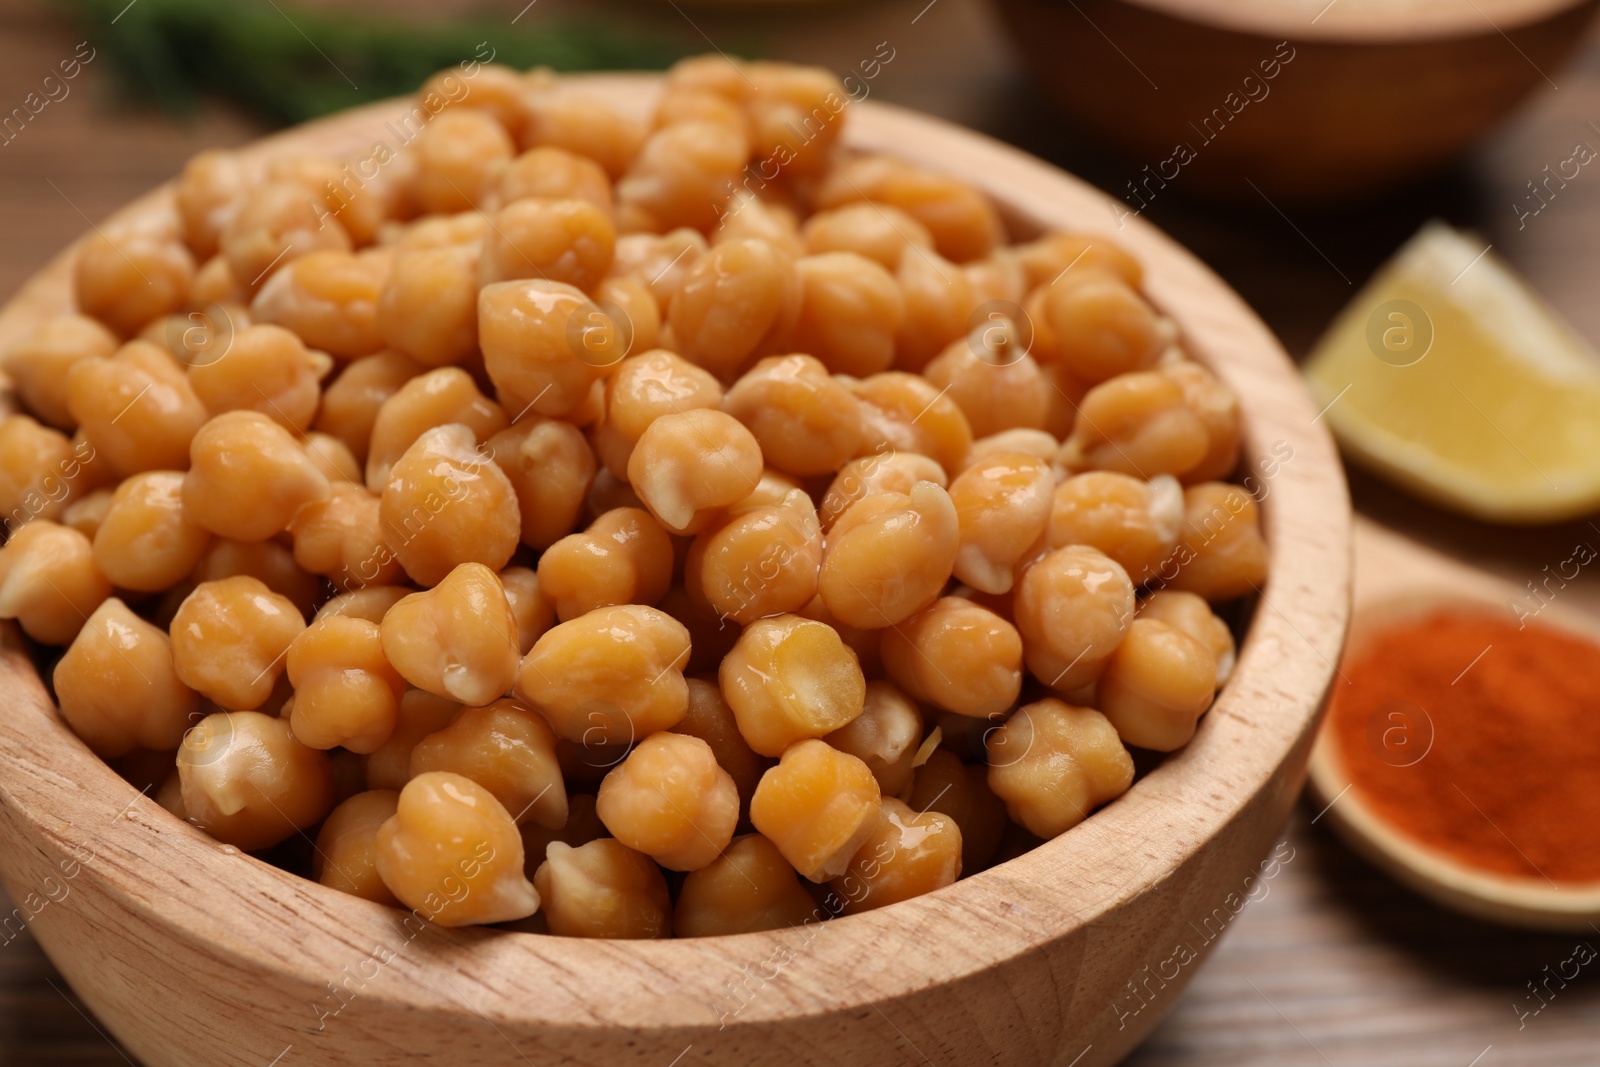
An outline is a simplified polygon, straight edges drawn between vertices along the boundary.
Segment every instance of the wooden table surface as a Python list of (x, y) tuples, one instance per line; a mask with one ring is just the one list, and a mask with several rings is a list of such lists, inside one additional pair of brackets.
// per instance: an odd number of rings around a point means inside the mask
[[(1527, 986), (1570, 955), (1575, 939), (1501, 930), (1440, 912), (1373, 871), (1326, 833), (1307, 804), (1285, 832), (1287, 861), (1239, 917), (1166, 1022), (1128, 1063), (1135, 1065), (1498, 1067), (1589, 1067), (1600, 1062), (1600, 977), (1583, 972), (1534, 1016)], [(1567, 68), (1548, 72), (1554, 83), (1460, 166), (1439, 178), (1375, 202), (1324, 212), (1294, 211), (1288, 219), (1259, 199), (1225, 207), (1183, 200), (1181, 188), (1146, 213), (1230, 280), (1298, 357), (1383, 258), (1430, 216), (1474, 227), (1588, 338), (1600, 342), (1600, 178), (1578, 178), (1520, 231), (1512, 205), (1545, 164), (1568, 158), (1576, 141), (1600, 145), (1590, 120), (1600, 123), (1600, 38), (1591, 37)], [(769, 55), (849, 68), (887, 40), (895, 55), (872, 88), (876, 97), (926, 110), (1010, 140), (1107, 188), (1116, 188), (1137, 169), (1106, 157), (1054, 119), (1037, 100), (984, 0), (881, 0), (743, 19), (693, 6), (633, 0), (542, 0), (527, 19), (596, 8), (673, 35), (690, 48), (747, 42)], [(262, 132), (254, 123), (218, 106), (180, 123), (118, 102), (105, 63), (96, 61), (13, 142), (0, 147), (0, 301), (89, 223), (174, 173), (200, 147), (243, 142)], [(80, 1007), (27, 933), (0, 946), (0, 1064), (105, 1067), (131, 1062)], [(1363, 513), (1522, 584), (1596, 534), (1586, 523), (1511, 532), (1445, 516), (1353, 471), (1354, 498)], [(0, 111), (10, 111), (81, 38), (38, 3), (0, 0)], [(1600, 613), (1600, 575), (1587, 574), (1562, 595)], [(510, 21), (526, 0), (492, 4)]]

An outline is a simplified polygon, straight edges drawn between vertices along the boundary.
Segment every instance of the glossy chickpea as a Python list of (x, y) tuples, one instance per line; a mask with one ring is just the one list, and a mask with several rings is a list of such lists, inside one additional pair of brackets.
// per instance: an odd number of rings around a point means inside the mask
[(366, 461), (366, 483), (369, 489), (379, 493), (387, 483), (394, 463), (429, 429), (449, 424), (460, 424), (470, 429), (475, 440), (487, 440), (507, 427), (510, 421), (501, 406), (483, 395), (470, 374), (458, 367), (440, 367), (410, 379), (382, 403), (373, 422)]
[(982, 193), (959, 179), (885, 156), (863, 156), (835, 167), (823, 181), (815, 196), (818, 209), (827, 209), (862, 200), (893, 206), (916, 218), (929, 231), (940, 255), (961, 264), (988, 255), (1004, 238), (1004, 229), (994, 205)]
[(187, 161), (176, 183), (175, 198), (186, 242), (196, 257), (207, 259), (216, 253), (221, 232), (227, 220), (236, 209), (239, 199), (256, 178), (233, 153), (218, 149), (209, 149), (196, 154)]
[(660, 732), (644, 739), (602, 780), (595, 809), (608, 830), (619, 842), (647, 855), (668, 869), (688, 871), (699, 869), (714, 861), (729, 843), (739, 817), (740, 799), (734, 780), (718, 764), (707, 742), (684, 733)]
[(219, 247), (237, 284), (246, 292), (254, 293), (273, 271), (280, 270), (296, 259), (316, 251), (350, 251), (352, 244), (349, 234), (313, 190), (299, 182), (279, 179), (266, 182), (246, 192), (221, 231)]
[(72, 366), (85, 359), (110, 357), (118, 346), (116, 335), (93, 319), (79, 314), (64, 314), (51, 319), (5, 351), (0, 363), (30, 411), (42, 421), (57, 428), (70, 431), (77, 424), (68, 407), (67, 376)]
[(380, 826), (376, 840), (376, 868), (385, 885), (403, 904), (444, 927), (501, 922), (528, 917), (540, 906), (540, 896), (524, 875), (523, 844), (511, 816), (489, 791), (462, 775), (436, 770), (411, 779), (400, 792), (396, 813)]
[(336, 801), (333, 769), (327, 755), (294, 740), (288, 721), (250, 710), (210, 714), (185, 734), (176, 759), (183, 809), (189, 820), (216, 839), (246, 851), (267, 848), (322, 821)]
[(112, 587), (95, 562), (89, 539), (75, 529), (46, 520), (35, 520), (12, 533), (0, 551), (0, 619), (15, 619), (27, 635), (46, 645), (66, 645), (73, 641), (92, 612), (111, 595)]
[(690, 121), (667, 126), (650, 134), (615, 189), (619, 220), (630, 231), (646, 230), (659, 233), (684, 225), (705, 232), (717, 224), (722, 208), (740, 178), (748, 156), (748, 141), (742, 129), (720, 122)]
[(397, 251), (378, 297), (377, 324), (382, 340), (397, 352), (429, 367), (464, 362), (478, 348), (478, 275), (480, 252), (475, 245), (449, 244), (445, 246)]
[(665, 349), (653, 349), (623, 359), (605, 382), (605, 419), (593, 432), (596, 453), (609, 470), (618, 477), (626, 477), (629, 459), (640, 437), (656, 419), (664, 415), (718, 407), (724, 398), (722, 386), (709, 372)]
[(515, 694), (543, 714), (561, 738), (585, 744), (628, 743), (677, 725), (687, 710), (687, 689), (682, 674), (689, 655), (688, 630), (665, 613), (646, 606), (626, 605), (599, 609), (556, 626), (542, 635), (522, 662), (514, 688)]
[(536, 572), (531, 568), (515, 566), (504, 568), (499, 575), (518, 630), (516, 641), (520, 654), (525, 655), (541, 635), (557, 622), (554, 606), (541, 590)]
[(1023, 644), (1016, 628), (1002, 617), (975, 602), (958, 597), (945, 597), (884, 633), (880, 650), (888, 676), (914, 698), (972, 718), (985, 718), (1003, 713), (1014, 705), (1022, 685)]
[(949, 484), (943, 467), (930, 457), (913, 452), (901, 452), (889, 447), (882, 447), (871, 454), (849, 461), (840, 468), (825, 492), (818, 511), (825, 530), (830, 530), (839, 517), (857, 502), (874, 493), (887, 492), (906, 495), (917, 482), (929, 481), (945, 489)]
[(482, 206), (492, 192), (501, 171), (516, 153), (514, 143), (499, 120), (486, 112), (465, 108), (453, 108), (440, 113), (424, 126), (407, 148), (416, 161), (414, 192), (423, 211), (428, 214), (459, 212)]
[(1171, 476), (1159, 476), (1147, 482), (1118, 473), (1095, 471), (1072, 476), (1056, 487), (1049, 516), (1048, 545), (1053, 548), (1084, 544), (1099, 549), (1121, 566), (1137, 584), (1148, 580), (1170, 555), (1176, 543), (1184, 512), (1182, 489)]
[(733, 378), (750, 362), (783, 344), (793, 328), (801, 309), (802, 287), (794, 260), (776, 245), (757, 239), (740, 239), (719, 244), (686, 271), (668, 307), (667, 321), (684, 356), (722, 379)]
[(180, 605), (170, 627), (174, 664), (180, 680), (203, 696), (230, 710), (254, 710), (267, 702), (284, 667), (284, 658), (291, 643), (307, 627), (302, 614), (290, 600), (273, 592), (257, 578), (242, 575), (200, 583)]
[(380, 826), (396, 813), (399, 795), (395, 790), (372, 790), (358, 793), (341, 802), (328, 816), (318, 834), (313, 858), (312, 877), (323, 885), (381, 904), (397, 906), (399, 901), (383, 882), (377, 870), (377, 837)]
[(78, 361), (67, 373), (68, 407), (82, 434), (97, 454), (103, 455), (113, 469), (125, 475), (152, 469), (185, 469), (191, 440), (207, 419), (206, 409), (191, 387), (181, 364), (163, 349), (142, 340), (123, 345), (111, 358)]
[(878, 263), (852, 252), (834, 252), (803, 257), (794, 264), (801, 288), (800, 309), (789, 337), (789, 346), (817, 357), (830, 371), (862, 377), (888, 370), (894, 358), (894, 342), (905, 317), (905, 299), (891, 274)]
[(864, 498), (841, 515), (829, 532), (820, 575), (819, 592), (830, 611), (847, 624), (866, 629), (895, 625), (932, 601), (949, 581), (959, 547), (959, 521), (949, 495), (932, 482), (917, 482), (908, 494), (881, 492)]
[(710, 522), (716, 510), (739, 502), (757, 486), (763, 470), (761, 450), (753, 434), (734, 418), (719, 411), (692, 410), (655, 419), (640, 437), (629, 460), (629, 481), (650, 511), (672, 533), (696, 532)]
[(595, 455), (579, 429), (569, 423), (526, 414), (513, 425), (490, 438), (487, 444), (495, 462), (513, 486), (521, 516), (520, 536), (523, 543), (535, 549), (547, 549), (576, 526), (596, 473)]
[(687, 710), (683, 719), (671, 729), (675, 732), (697, 738), (709, 745), (718, 765), (732, 778), (743, 804), (747, 805), (768, 762), (750, 747), (739, 730), (736, 716), (724, 697), (715, 679), (687, 678), (686, 682), (688, 694)]
[(956, 577), (979, 591), (998, 595), (1011, 591), (1016, 567), (1037, 545), (1049, 522), (1056, 481), (1049, 461), (1021, 452), (996, 452), (968, 466), (950, 485), (949, 494), (958, 516), (960, 542), (953, 571)]
[(332, 435), (344, 443), (358, 463), (364, 463), (368, 454), (372, 428), (382, 404), (412, 378), (424, 372), (426, 367), (404, 356), (390, 351), (352, 361), (329, 385), (323, 394), (320, 412), (314, 424), (317, 430)]
[(966, 418), (973, 436), (985, 437), (1018, 428), (1043, 429), (1047, 423), (1050, 388), (1042, 369), (1023, 348), (1026, 342), (1018, 338), (1015, 324), (1003, 315), (976, 327), (968, 336), (953, 343), (925, 366), (923, 374), (938, 388), (945, 390)]
[(312, 748), (327, 749), (340, 746), (357, 753), (371, 753), (389, 739), (397, 722), (399, 701), (406, 688), (403, 680), (385, 658), (378, 624), (350, 617), (334, 616), (313, 623), (293, 640), (286, 655), (287, 675), (295, 691), (290, 723), (296, 739)]
[(1124, 641), (1111, 656), (1095, 686), (1095, 704), (1116, 729), (1124, 744), (1168, 753), (1186, 744), (1194, 735), (1198, 718), (1210, 707), (1216, 687), (1217, 662), (1210, 650), (1181, 630), (1151, 618), (1135, 618)]
[(720, 688), (735, 716), (740, 733), (754, 752), (775, 757), (796, 741), (824, 736), (846, 725), (861, 713), (865, 702), (865, 682), (856, 654), (844, 645), (837, 632), (825, 624), (792, 614), (759, 620), (744, 629), (734, 647), (722, 663), (719, 673)]
[(1152, 593), (1140, 603), (1136, 618), (1147, 618), (1162, 622), (1190, 636), (1211, 652), (1217, 665), (1215, 687), (1219, 688), (1231, 677), (1237, 654), (1234, 638), (1227, 624), (1213, 612), (1204, 598), (1194, 593), (1163, 589)]
[(494, 214), (479, 263), (480, 284), (516, 279), (533, 278), (566, 283), (588, 291), (604, 277), (611, 264), (616, 237), (615, 228), (606, 212), (587, 200), (530, 198), (514, 201)]
[(905, 304), (905, 317), (896, 340), (895, 368), (916, 373), (950, 344), (965, 336), (973, 324), (970, 320), (980, 301), (962, 270), (936, 253), (914, 247), (900, 261), (896, 276)]
[(547, 723), (530, 709), (515, 700), (499, 699), (485, 706), (466, 708), (446, 727), (421, 739), (411, 751), (410, 768), (413, 778), (433, 771), (448, 771), (467, 777), (491, 793), (519, 824), (530, 821), (551, 830), (560, 830), (568, 820), (567, 794), (555, 753), (556, 738)]
[(456, 567), (433, 588), (410, 595), (389, 609), (381, 624), (383, 650), (390, 663), (412, 686), (474, 706), (484, 706), (509, 691), (516, 675), (519, 659), (516, 622), (496, 572), (480, 563), (464, 563)]
[(795, 743), (784, 751), (778, 764), (765, 772), (751, 802), (751, 819), (757, 830), (770, 840), (801, 876), (819, 884), (844, 873), (859, 847), (875, 832), (882, 803), (878, 785), (866, 763), (815, 738)]
[(508, 411), (529, 411), (555, 419), (572, 413), (587, 400), (591, 386), (605, 376), (624, 354), (615, 344), (594, 344), (589, 331), (596, 330), (608, 337), (619, 337), (621, 328), (606, 311), (593, 304), (581, 290), (566, 284), (535, 279), (499, 282), (483, 287), (478, 299), (479, 335), (486, 369)]
[(927, 228), (910, 215), (894, 206), (863, 201), (816, 213), (806, 220), (803, 230), (808, 252), (815, 255), (837, 252), (851, 252), (876, 262), (890, 272), (897, 272), (904, 257), (934, 250), (934, 241)]
[(528, 117), (520, 143), (523, 148), (553, 146), (596, 161), (614, 181), (625, 173), (639, 152), (645, 137), (645, 130), (642, 124), (599, 100), (573, 93), (536, 91), (527, 95)]
[(1066, 694), (1094, 680), (1127, 631), (1134, 611), (1133, 586), (1124, 569), (1099, 550), (1081, 545), (1053, 550), (1027, 569), (1017, 586), (1013, 618), (1024, 642), (1029, 670), (1044, 684)]
[(1091, 388), (1081, 401), (1071, 435), (1065, 442), (1057, 460), (1072, 472), (1090, 469), (1107, 470), (1148, 479), (1163, 474), (1182, 477), (1206, 458), (1210, 440), (1204, 424), (1185, 402), (1182, 389), (1170, 379), (1156, 372), (1128, 373)]
[(938, 811), (919, 812), (893, 797), (884, 799), (875, 829), (859, 848), (843, 874), (831, 881), (832, 890), (845, 900), (844, 914), (855, 914), (906, 900), (954, 883), (961, 873), (962, 847), (961, 832), (954, 819)]
[(662, 308), (646, 281), (628, 276), (607, 276), (592, 289), (596, 304), (609, 318), (614, 328), (607, 328), (605, 321), (590, 316), (588, 322), (589, 335), (582, 340), (594, 359), (604, 360), (614, 356), (619, 359), (655, 348), (659, 343), (662, 330)]
[(866, 682), (863, 711), (854, 720), (822, 738), (831, 746), (860, 759), (870, 768), (885, 798), (900, 795), (911, 785), (914, 769), (913, 763), (922, 740), (923, 720), (915, 702), (889, 682), (876, 680)]
[(306, 572), (298, 566), (289, 547), (275, 540), (244, 542), (215, 538), (201, 558), (190, 578), (190, 582), (197, 583), (242, 575), (257, 578), (271, 590), (293, 602), (303, 616), (311, 617), (315, 604), (322, 596), (322, 584), (317, 577)]
[(962, 835), (962, 871), (970, 875), (988, 864), (1000, 846), (1008, 823), (1007, 807), (988, 786), (988, 770), (985, 764), (966, 764), (953, 752), (945, 747), (933, 751), (924, 763), (916, 768), (907, 803), (915, 810), (942, 812), (955, 821)]
[(1185, 480), (1191, 483), (1221, 479), (1232, 473), (1238, 464), (1242, 435), (1237, 397), (1209, 371), (1197, 363), (1183, 360), (1160, 367), (1159, 373), (1176, 383), (1182, 392), (1185, 404), (1198, 418), (1207, 431), (1208, 445), (1204, 458), (1195, 466), (1184, 473)]
[(474, 445), (473, 431), (459, 423), (429, 429), (418, 438), (394, 465), (380, 498), (380, 518), (385, 538), (409, 576), (420, 585), (434, 586), (459, 564), (475, 562), (496, 570), (505, 566), (517, 547), (520, 530), (518, 502), (511, 483), (497, 465)]
[(1030, 288), (1049, 285), (1064, 278), (1064, 272), (1098, 272), (1117, 278), (1136, 291), (1143, 283), (1143, 269), (1138, 261), (1118, 245), (1102, 235), (1075, 234), (1057, 231), (1028, 242), (1013, 246), (1013, 250), (1027, 273), (1027, 281)]
[(947, 473), (960, 468), (973, 440), (972, 432), (964, 414), (956, 402), (922, 376), (901, 372), (887, 372), (866, 378), (855, 385), (856, 396), (864, 403), (862, 409), (866, 430), (863, 440), (863, 450), (876, 451), (886, 448), (927, 455), (936, 460)]
[(671, 299), (696, 263), (710, 248), (705, 236), (692, 228), (680, 227), (664, 234), (640, 233), (620, 235), (617, 240), (611, 271), (611, 277), (626, 277), (646, 285), (663, 311), (667, 309)]
[(679, 937), (711, 936), (772, 930), (801, 925), (809, 918), (818, 917), (818, 907), (778, 848), (769, 840), (758, 834), (748, 834), (735, 838), (723, 854), (712, 863), (688, 874), (681, 888), (672, 924)]
[(690, 550), (697, 576), (692, 583), (686, 570), (685, 581), (703, 594), (710, 609), (722, 617), (744, 625), (763, 617), (801, 610), (816, 596), (823, 552), (823, 534), (809, 497), (799, 488), (791, 490), (779, 504), (742, 508), (724, 523), (701, 534)]
[(114, 231), (109, 235), (97, 229), (95, 235), (86, 239), (74, 259), (73, 284), (77, 307), (122, 336), (132, 336), (149, 321), (177, 310), (187, 299), (195, 271), (195, 260), (187, 248), (163, 233), (138, 230)]
[(389, 258), (371, 253), (353, 254), (341, 251), (320, 251), (303, 256), (271, 275), (251, 302), (251, 314), (256, 321), (281, 325), (292, 331), (310, 347), (344, 360), (376, 353), (385, 343), (378, 329), (377, 302), (390, 265)]
[(1195, 593), (1215, 603), (1260, 591), (1267, 579), (1268, 550), (1261, 533), (1258, 504), (1251, 495), (1238, 486), (1217, 482), (1209, 482), (1184, 489), (1184, 522), (1173, 555), (1158, 569), (1158, 576), (1173, 589)]
[(153, 593), (174, 585), (193, 572), (212, 540), (211, 533), (194, 522), (184, 509), (182, 497), (183, 474), (171, 471), (148, 471), (132, 476), (119, 485), (94, 536), (94, 558), (102, 573), (118, 588)]
[(300, 507), (327, 498), (331, 490), (327, 479), (314, 465), (298, 442), (279, 423), (254, 411), (233, 411), (213, 417), (195, 436), (191, 444), (189, 471), (184, 475), (181, 493), (185, 513), (192, 522), (221, 536), (237, 540), (263, 540), (287, 528)]
[(364, 759), (367, 789), (402, 789), (410, 779), (410, 756), (416, 745), (424, 738), (446, 728), (463, 710), (461, 704), (412, 688), (402, 696), (399, 706), (397, 722), (388, 740)]
[(1168, 342), (1154, 309), (1130, 286), (1103, 274), (1085, 273), (1079, 281), (1052, 286), (1044, 297), (1042, 309), (1054, 340), (1057, 358), (1076, 376), (1093, 383), (1103, 382), (1123, 374), (1147, 369), (1153, 366)]
[(320, 377), (328, 370), (327, 356), (309, 351), (297, 335), (277, 325), (255, 325), (236, 330), (227, 348), (216, 357), (191, 364), (186, 372), (190, 386), (212, 416), (235, 411), (255, 411), (296, 432), (308, 430), (316, 413), (320, 394)]
[(93, 540), (103, 522), (115, 495), (111, 489), (101, 488), (92, 491), (74, 500), (62, 510), (61, 523), (78, 531)]
[(1134, 763), (1111, 723), (1100, 712), (1051, 698), (1023, 706), (988, 738), (989, 765), (988, 783), (1014, 820), (1039, 837), (1051, 839), (1083, 821), (1093, 809), (1123, 794), (1132, 782)]
[(113, 758), (141, 749), (169, 751), (177, 747), (199, 706), (198, 696), (180, 681), (173, 666), (171, 644), (166, 632), (135, 615), (120, 599), (109, 598), (94, 610), (54, 669), (53, 680), (61, 714), (77, 736), (102, 758)]
[(414, 591), (404, 586), (375, 584), (350, 590), (330, 599), (316, 611), (313, 622), (333, 616), (344, 616), (379, 623), (390, 607)]
[(523, 199), (578, 200), (593, 204), (609, 217), (615, 209), (610, 179), (603, 168), (595, 161), (559, 148), (546, 146), (527, 150), (512, 160), (499, 175), (496, 198), (500, 205), (508, 205)]
[(552, 841), (534, 879), (553, 936), (623, 939), (651, 939), (667, 937), (671, 934), (672, 904), (665, 877), (654, 861), (612, 838), (600, 838), (574, 848), (560, 841)]
[[(0, 419), (0, 515), (8, 528), (14, 528), (34, 518), (58, 520), (72, 498), (86, 489), (91, 480), (87, 467), (66, 435), (23, 414), (13, 414)], [(83, 449), (92, 458), (92, 447)]]
[(665, 593), (672, 580), (673, 548), (670, 536), (649, 513), (637, 508), (619, 508), (599, 516), (585, 532), (568, 535), (549, 547), (539, 560), (538, 573), (541, 592), (553, 603), (558, 617), (565, 622), (598, 608), (623, 604), (654, 605)]

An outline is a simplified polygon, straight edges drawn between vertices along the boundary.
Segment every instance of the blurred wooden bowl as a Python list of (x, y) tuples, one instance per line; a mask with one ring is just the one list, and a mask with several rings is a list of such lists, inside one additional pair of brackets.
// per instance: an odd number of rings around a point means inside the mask
[[(1164, 1015), (1235, 912), (1300, 791), (1318, 714), (1344, 634), (1348, 608), (1349, 503), (1337, 455), (1284, 351), (1241, 299), (1183, 249), (1146, 224), (1114, 230), (1103, 194), (1004, 145), (922, 115), (870, 103), (854, 108), (846, 138), (856, 148), (888, 151), (956, 174), (993, 194), (1018, 234), (1059, 226), (1114, 236), (1147, 267), (1149, 296), (1179, 323), (1191, 348), (1238, 392), (1247, 424), (1243, 463), (1254, 471), (1273, 555), (1269, 579), (1232, 677), (1192, 741), (1083, 825), (1031, 852), (922, 898), (816, 926), (737, 936), (654, 942), (585, 941), (486, 929), (443, 930), (278, 870), (179, 821), (117, 776), (66, 729), (13, 629), (0, 645), (0, 852), (4, 884), (48, 954), (107, 1029), (152, 1067), (355, 1065), (702, 1064), (843, 1067), (930, 1058), (940, 1063), (1095, 1067), (1119, 1061)], [(366, 151), (408, 103), (391, 100), (260, 141), (252, 153)], [(69, 305), (68, 250), (0, 312), (0, 347)], [(640, 76), (593, 76), (582, 87), (643, 111), (657, 82)], [(167, 209), (171, 188), (159, 189), (118, 216), (121, 221)]]
[[(1232, 200), (1268, 196), (1278, 204), (1314, 204), (1349, 199), (1397, 185), (1447, 163), (1478, 140), (1532, 90), (1556, 83), (1559, 64), (1580, 42), (1600, 0), (998, 0), (1001, 11), (1035, 76), (1067, 116), (1127, 155), (1131, 186), (1113, 190), (1132, 210), (1168, 185)], [(1185, 145), (1194, 158), (1177, 159)]]

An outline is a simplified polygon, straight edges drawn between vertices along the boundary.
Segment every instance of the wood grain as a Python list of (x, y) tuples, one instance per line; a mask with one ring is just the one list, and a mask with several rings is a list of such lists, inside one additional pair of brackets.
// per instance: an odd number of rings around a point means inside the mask
[[(160, 1064), (258, 1064), (287, 1044), (324, 1064), (458, 1062), (462, 1026), (482, 1016), (506, 1038), (473, 1051), (486, 1066), (567, 1057), (583, 1062), (873, 1063), (904, 1056), (907, 1044), (958, 1062), (1109, 1064), (1124, 1056), (1172, 1004), (1195, 968), (1153, 976), (1190, 923), (1226, 914), (1298, 794), (1317, 712), (1343, 636), (1348, 594), (1348, 506), (1336, 458), (1295, 373), (1271, 335), (1217, 278), (1150, 226), (1113, 230), (1103, 195), (1017, 151), (908, 111), (867, 103), (851, 117), (850, 145), (888, 151), (958, 174), (994, 194), (1019, 236), (1047, 226), (1111, 233), (1147, 266), (1149, 296), (1179, 323), (1191, 351), (1214, 367), (1242, 398), (1248, 466), (1293, 454), (1262, 503), (1263, 523), (1274, 552), (1271, 574), (1232, 680), (1193, 742), (1095, 819), (1024, 857), (914, 902), (817, 928), (658, 944), (606, 944), (478, 930), (406, 932), (395, 913), (295, 878), (211, 841), (131, 791), (63, 728), (19, 647), (0, 650), (5, 715), (0, 716), (0, 849), (8, 892), (23, 900), (84, 846), (93, 852), (74, 872), (75, 908), (41, 909), (31, 929), (88, 1005), (133, 1052)], [(364, 150), (403, 106), (385, 103), (261, 142), (257, 153)], [(27, 285), (0, 317), (0, 347), (68, 304), (63, 256)], [(649, 78), (585, 78), (584, 89), (645, 107)], [(169, 210), (161, 191), (131, 206), (132, 216)], [(327, 991), (342, 981), (354, 992), (347, 1005)]]

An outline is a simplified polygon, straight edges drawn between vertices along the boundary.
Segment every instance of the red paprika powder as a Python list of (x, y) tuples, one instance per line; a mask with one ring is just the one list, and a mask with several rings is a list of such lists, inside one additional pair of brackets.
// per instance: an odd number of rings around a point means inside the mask
[(1464, 609), (1440, 612), (1378, 632), (1341, 666), (1343, 678), (1335, 678), (1329, 722), (1354, 785), (1372, 810), (1398, 830), (1466, 864), (1492, 872), (1561, 882), (1600, 881), (1600, 645), (1560, 630)]

